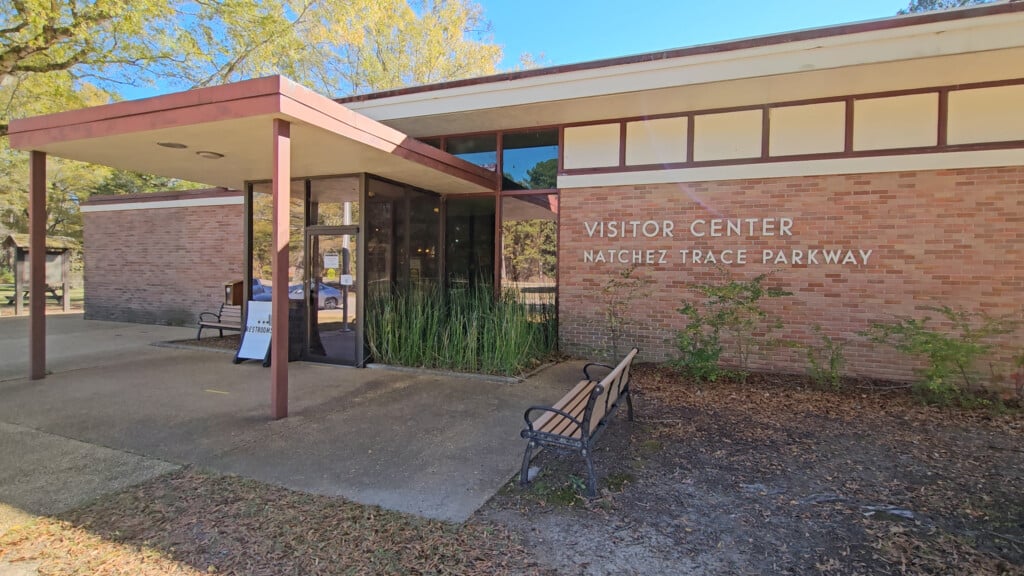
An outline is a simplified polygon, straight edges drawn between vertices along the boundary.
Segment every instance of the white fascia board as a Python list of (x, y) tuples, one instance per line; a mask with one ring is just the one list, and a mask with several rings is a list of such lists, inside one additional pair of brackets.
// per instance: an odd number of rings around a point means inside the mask
[(853, 174), (1014, 166), (1024, 166), (1024, 149), (977, 151), (830, 159), (802, 161), (761, 163), (721, 166), (639, 171), (630, 171), (558, 176), (557, 187), (561, 189), (716, 181), (808, 176), (819, 176)]
[(97, 212), (156, 209), (232, 205), (240, 205), (244, 203), (243, 195), (237, 196), (227, 196), (159, 201), (124, 202), (120, 203), (104, 203), (80, 206), (80, 211), (84, 213), (91, 212)]
[(775, 45), (545, 75), (414, 93), (345, 104), (349, 108), (378, 121), (445, 114), (640, 91), (867, 64), (943, 56), (1024, 46), (1024, 12), (1005, 14), (792, 42)]

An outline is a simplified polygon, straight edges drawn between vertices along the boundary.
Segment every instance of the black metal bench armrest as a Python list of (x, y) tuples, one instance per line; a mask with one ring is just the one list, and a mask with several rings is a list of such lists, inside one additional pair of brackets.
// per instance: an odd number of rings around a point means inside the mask
[(584, 375), (587, 380), (592, 381), (598, 381), (601, 379), (595, 379), (590, 376), (589, 371), (590, 367), (599, 367), (607, 369), (610, 371), (614, 369), (614, 367), (606, 364), (600, 363), (592, 362), (585, 365), (583, 369)]
[(561, 416), (567, 419), (574, 424), (581, 430), (583, 427), (582, 422), (565, 411), (551, 407), (545, 406), (533, 406), (524, 411), (524, 419), (527, 425), (529, 431), (534, 431), (533, 422), (530, 418), (530, 414), (535, 411), (551, 412)]
[[(220, 314), (212, 312), (201, 312), (199, 318), (199, 323), (205, 322), (209, 322), (213, 321), (220, 322)], [(211, 318), (206, 318), (207, 315)]]

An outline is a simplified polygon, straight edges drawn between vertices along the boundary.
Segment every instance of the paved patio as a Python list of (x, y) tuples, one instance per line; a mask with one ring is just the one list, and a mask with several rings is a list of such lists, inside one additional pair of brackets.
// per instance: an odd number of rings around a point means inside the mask
[[(269, 420), (269, 371), (256, 362), (234, 365), (224, 353), (161, 348), (149, 343), (195, 335), (191, 329), (89, 321), (73, 315), (49, 317), (48, 346), (53, 374), (41, 381), (25, 380), (25, 318), (0, 318), (0, 471), (0, 502), (31, 513), (55, 513), (32, 497), (45, 487), (67, 507), (125, 485), (125, 478), (140, 481), (178, 465), (192, 464), (313, 493), (342, 496), (357, 502), (450, 521), (464, 521), (516, 472), (524, 445), (519, 436), (523, 410), (530, 404), (552, 402), (573, 384), (578, 365), (556, 365), (522, 384), (504, 384), (479, 379), (298, 363), (290, 364), (290, 417), (280, 421)], [(69, 452), (80, 455), (69, 460), (83, 465), (63, 465)], [(83, 488), (77, 498), (58, 493)]]

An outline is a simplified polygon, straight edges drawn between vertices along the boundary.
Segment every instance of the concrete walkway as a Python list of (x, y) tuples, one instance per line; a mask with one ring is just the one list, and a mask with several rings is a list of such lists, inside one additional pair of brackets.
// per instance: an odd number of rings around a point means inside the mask
[[(51, 363), (55, 373), (40, 382), (19, 378), (0, 381), (0, 435), (5, 443), (23, 442), (23, 449), (0, 449), (0, 468), (24, 470), (33, 461), (44, 476), (60, 476), (46, 462), (60, 457), (60, 438), (140, 456), (139, 468), (157, 470), (155, 461), (172, 465), (192, 464), (313, 493), (333, 495), (427, 517), (463, 522), (517, 471), (524, 443), (519, 437), (523, 410), (532, 404), (553, 402), (574, 384), (578, 365), (556, 366), (521, 384), (504, 384), (469, 378), (451, 378), (386, 370), (357, 369), (305, 363), (290, 364), (291, 417), (277, 422), (269, 420), (269, 371), (254, 362), (234, 366), (226, 354), (151, 347), (147, 341), (180, 338), (183, 329), (87, 321), (77, 318), (50, 319), (51, 343), (60, 343)], [(0, 363), (8, 373), (9, 346), (19, 319), (0, 318)], [(0, 476), (0, 502), (19, 505), (8, 487), (10, 480)], [(87, 476), (104, 473), (105, 465), (94, 471), (66, 471)], [(32, 440), (32, 430), (46, 436)]]

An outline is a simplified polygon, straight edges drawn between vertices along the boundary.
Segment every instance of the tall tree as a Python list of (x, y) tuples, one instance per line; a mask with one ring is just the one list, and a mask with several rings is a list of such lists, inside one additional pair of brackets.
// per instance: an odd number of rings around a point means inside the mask
[[(5, 135), (9, 120), (114, 101), (127, 86), (159, 85), (168, 89), (185, 89), (280, 73), (331, 96), (494, 73), (502, 50), (492, 43), (480, 7), (471, 0), (0, 0), (0, 135)], [(122, 186), (135, 191), (176, 186), (180, 183), (96, 167), (81, 170), (54, 158), (49, 175), (55, 190), (65, 190), (71, 207), (91, 192), (110, 193)], [(23, 227), (26, 156), (10, 150), (4, 141), (0, 143), (0, 228)], [(79, 172), (65, 184), (54, 180), (55, 176)]]
[(988, 3), (992, 0), (911, 0), (906, 9), (901, 9), (898, 14), (903, 15), (907, 14), (949, 9)]

